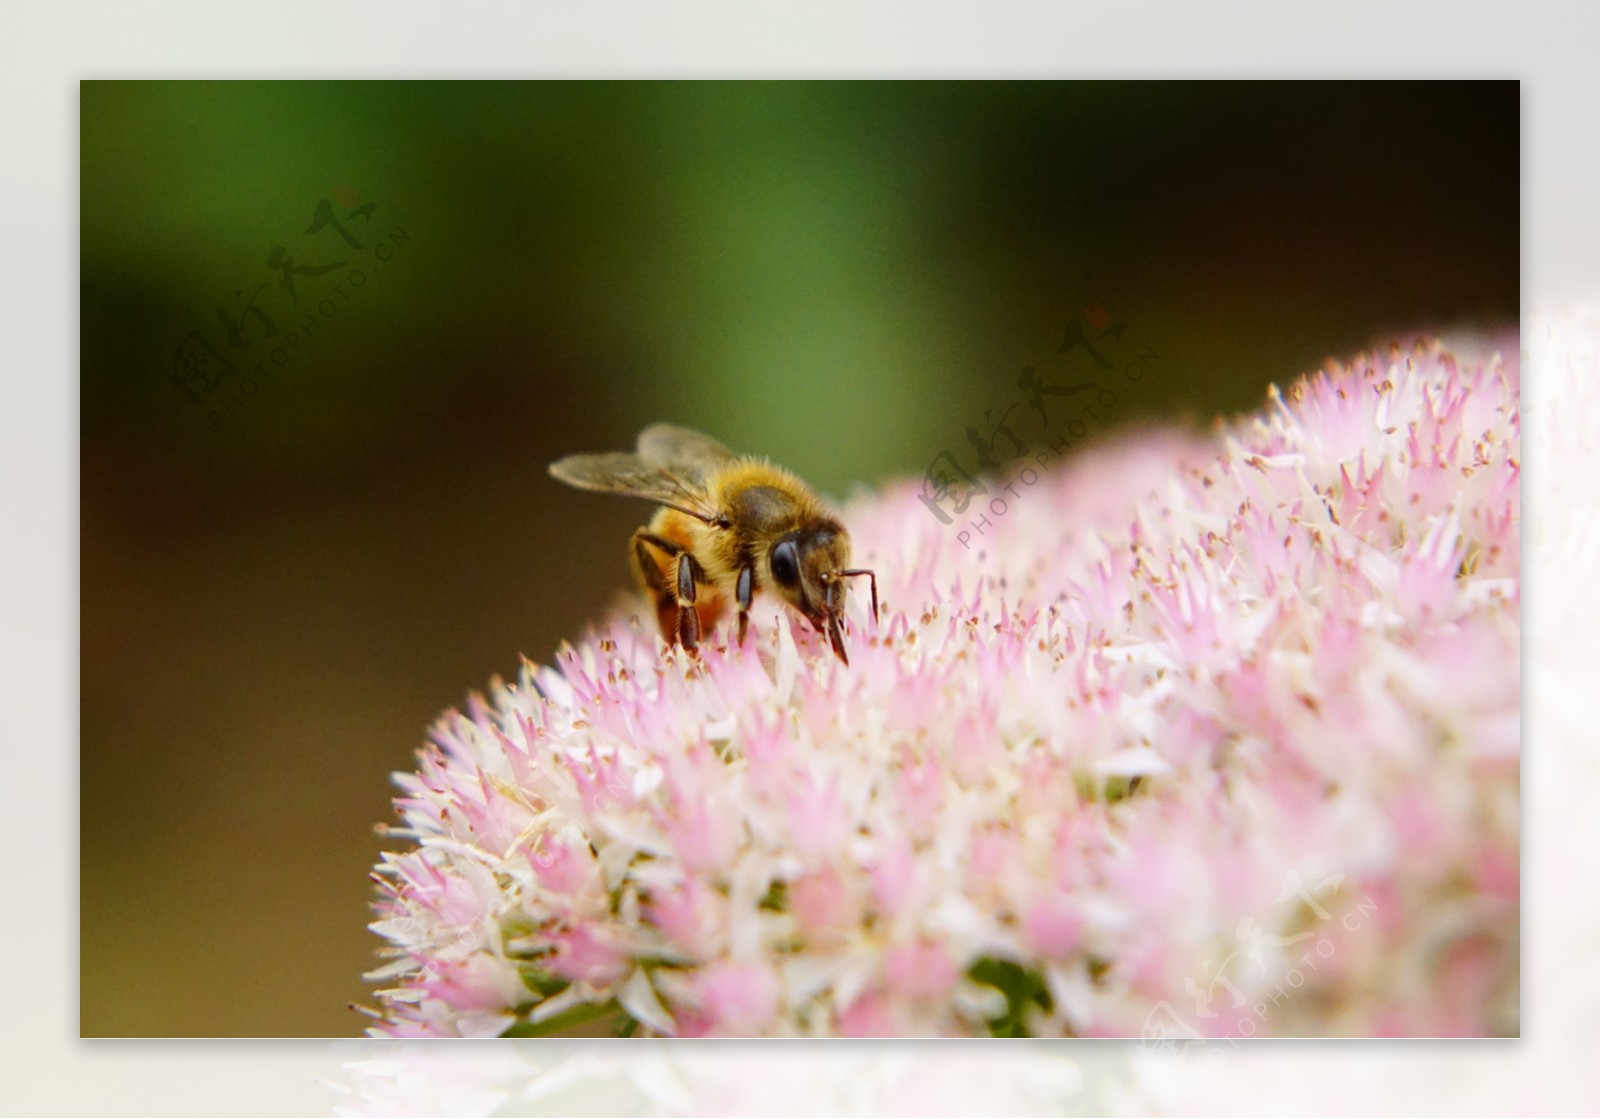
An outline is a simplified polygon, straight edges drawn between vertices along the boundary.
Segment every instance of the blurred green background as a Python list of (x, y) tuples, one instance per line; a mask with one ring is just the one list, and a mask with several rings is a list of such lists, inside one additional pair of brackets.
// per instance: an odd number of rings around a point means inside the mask
[(376, 822), (391, 819), (389, 772), (408, 767), (430, 721), (525, 654), (540, 660), (608, 608), (627, 579), (624, 542), (649, 509), (558, 488), (544, 466), (567, 451), (626, 448), (645, 423), (671, 418), (787, 464), (834, 497), (893, 476), (920, 476), (947, 447), (972, 466), (963, 431), (1016, 400), (1021, 367), (1051, 372), (1067, 323), (1097, 303), (1163, 360), (1111, 419), (1208, 418), (1256, 406), (1264, 387), (1400, 329), (1515, 322), (1519, 295), (1519, 84), (88, 83), (81, 85), (81, 1032), (85, 1035), (351, 1035), (378, 940), (366, 931)]

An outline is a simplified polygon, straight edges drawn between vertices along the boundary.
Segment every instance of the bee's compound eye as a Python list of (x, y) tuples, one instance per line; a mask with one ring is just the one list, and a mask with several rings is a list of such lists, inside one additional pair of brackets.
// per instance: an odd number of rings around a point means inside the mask
[(770, 563), (773, 577), (776, 582), (785, 587), (795, 587), (799, 581), (799, 563), (798, 550), (795, 543), (791, 538), (779, 542), (773, 547), (770, 556)]

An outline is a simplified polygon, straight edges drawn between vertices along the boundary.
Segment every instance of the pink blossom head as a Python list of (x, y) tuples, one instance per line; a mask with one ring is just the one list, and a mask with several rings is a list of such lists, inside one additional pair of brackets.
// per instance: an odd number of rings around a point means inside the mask
[(409, 849), (384, 856), (377, 930), (390, 944), (374, 1033), (443, 1035), (556, 1032), (588, 1019), (651, 1035), (1108, 1035), (1171, 1039), (1278, 1034), (1515, 1033), (1518, 911), (1519, 369), (1514, 347), (1466, 361), (1436, 344), (1364, 354), (1271, 393), (1266, 408), (1207, 437), (1151, 432), (1010, 478), (1005, 512), (982, 524), (934, 515), (921, 485), (897, 484), (845, 507), (858, 561), (878, 571), (881, 617), (851, 600), (848, 667), (779, 604), (758, 602), (744, 647), (715, 632), (693, 659), (626, 614), (439, 722), (397, 801)]

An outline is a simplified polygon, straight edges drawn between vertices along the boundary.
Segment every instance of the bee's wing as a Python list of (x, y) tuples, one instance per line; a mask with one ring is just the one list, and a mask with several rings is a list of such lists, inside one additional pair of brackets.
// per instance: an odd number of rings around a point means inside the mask
[(704, 488), (711, 476), (735, 460), (734, 454), (716, 440), (694, 430), (666, 423), (658, 423), (645, 428), (637, 440), (637, 456), (645, 465), (679, 477)]
[(648, 464), (638, 455), (620, 452), (572, 455), (550, 464), (549, 471), (552, 476), (576, 488), (642, 498), (676, 509), (709, 523), (715, 523), (720, 515), (707, 498), (702, 487), (675, 474)]

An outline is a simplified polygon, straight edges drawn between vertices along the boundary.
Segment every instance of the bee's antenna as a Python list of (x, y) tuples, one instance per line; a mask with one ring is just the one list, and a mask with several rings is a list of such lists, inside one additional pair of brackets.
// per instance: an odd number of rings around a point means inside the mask
[(839, 576), (844, 577), (866, 576), (870, 579), (871, 593), (871, 605), (874, 622), (878, 622), (878, 597), (875, 572), (869, 569), (853, 569), (840, 571)]

